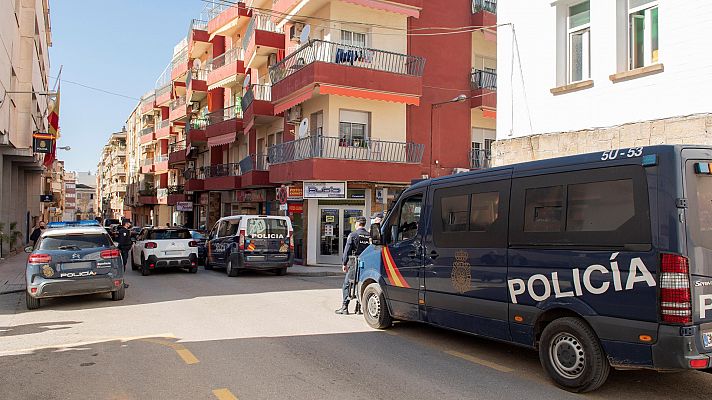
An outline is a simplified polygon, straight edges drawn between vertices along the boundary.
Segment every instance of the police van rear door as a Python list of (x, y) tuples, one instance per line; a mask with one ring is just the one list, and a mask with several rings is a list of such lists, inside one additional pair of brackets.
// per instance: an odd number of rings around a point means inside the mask
[(689, 260), (692, 318), (695, 323), (710, 323), (701, 327), (703, 343), (703, 348), (707, 351), (712, 351), (712, 169), (712, 149), (682, 149), (682, 155), (684, 186), (684, 197), (687, 203), (685, 211), (685, 219), (687, 250), (687, 256)]
[(245, 224), (245, 251), (248, 255), (249, 253), (272, 254), (281, 254), (286, 255), (289, 251), (289, 233), (290, 229), (289, 222), (286, 218), (279, 218), (263, 216), (253, 217), (248, 218)]

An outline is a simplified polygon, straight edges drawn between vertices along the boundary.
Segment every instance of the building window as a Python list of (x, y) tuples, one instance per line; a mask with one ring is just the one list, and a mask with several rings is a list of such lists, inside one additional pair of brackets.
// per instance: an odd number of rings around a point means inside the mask
[(321, 136), (323, 133), (323, 111), (318, 111), (310, 115), (310, 125), (309, 134), (313, 136)]
[(576, 82), (590, 79), (590, 0), (568, 7), (567, 29), (568, 55), (568, 83)]
[(342, 30), (341, 33), (341, 43), (344, 45), (358, 47), (366, 47), (366, 33), (359, 33), (350, 31)]
[(369, 129), (370, 113), (366, 112), (346, 110), (340, 110), (340, 125), (339, 123), (340, 146), (359, 147), (363, 147), (367, 146), (367, 141), (369, 137)]
[(629, 68), (634, 69), (644, 67), (659, 62), (658, 55), (659, 51), (658, 22), (658, 1), (654, 0), (629, 0), (628, 7), (629, 56)]

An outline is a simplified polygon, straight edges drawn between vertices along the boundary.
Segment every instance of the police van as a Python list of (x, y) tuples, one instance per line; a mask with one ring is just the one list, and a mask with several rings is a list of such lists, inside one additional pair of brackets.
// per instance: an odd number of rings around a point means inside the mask
[(558, 385), (573, 392), (593, 391), (605, 382), (611, 368), (668, 370), (709, 369), (712, 352), (712, 146), (654, 146), (623, 149), (519, 164), (422, 181), (411, 186), (399, 198), (381, 225), (372, 226), (373, 244), (359, 258), (359, 286), (366, 322), (377, 329), (389, 328), (393, 319), (418, 321), (537, 349), (543, 368)]

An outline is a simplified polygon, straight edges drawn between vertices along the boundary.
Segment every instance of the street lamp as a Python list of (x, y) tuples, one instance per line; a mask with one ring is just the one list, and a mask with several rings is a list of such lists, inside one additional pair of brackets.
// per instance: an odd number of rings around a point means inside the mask
[(63, 146), (62, 147), (58, 147), (56, 148), (60, 150), (64, 150), (68, 151), (72, 149), (71, 148), (70, 146)]
[(459, 94), (459, 95), (447, 101), (434, 103), (431, 103), (430, 114), (430, 146), (429, 155), (430, 153), (429, 162), (429, 177), (433, 178), (432, 177), (433, 173), (432, 166), (433, 168), (433, 129), (434, 131), (433, 122), (433, 118), (434, 112), (436, 108), (446, 104), (455, 103), (460, 103), (465, 101), (471, 97), (465, 94)]

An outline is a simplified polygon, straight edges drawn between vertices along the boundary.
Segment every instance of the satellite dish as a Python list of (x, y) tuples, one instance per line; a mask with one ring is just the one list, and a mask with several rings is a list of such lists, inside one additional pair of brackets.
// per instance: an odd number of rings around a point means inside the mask
[(250, 84), (251, 79), (251, 75), (247, 74), (243, 82), (243, 88), (248, 88)]
[(305, 118), (301, 122), (299, 126), (299, 129), (298, 134), (300, 139), (308, 136), (309, 128), (309, 120)]
[(302, 30), (301, 34), (300, 35), (300, 44), (304, 44), (308, 42), (309, 41), (310, 31), (311, 29), (309, 24), (307, 24)]

